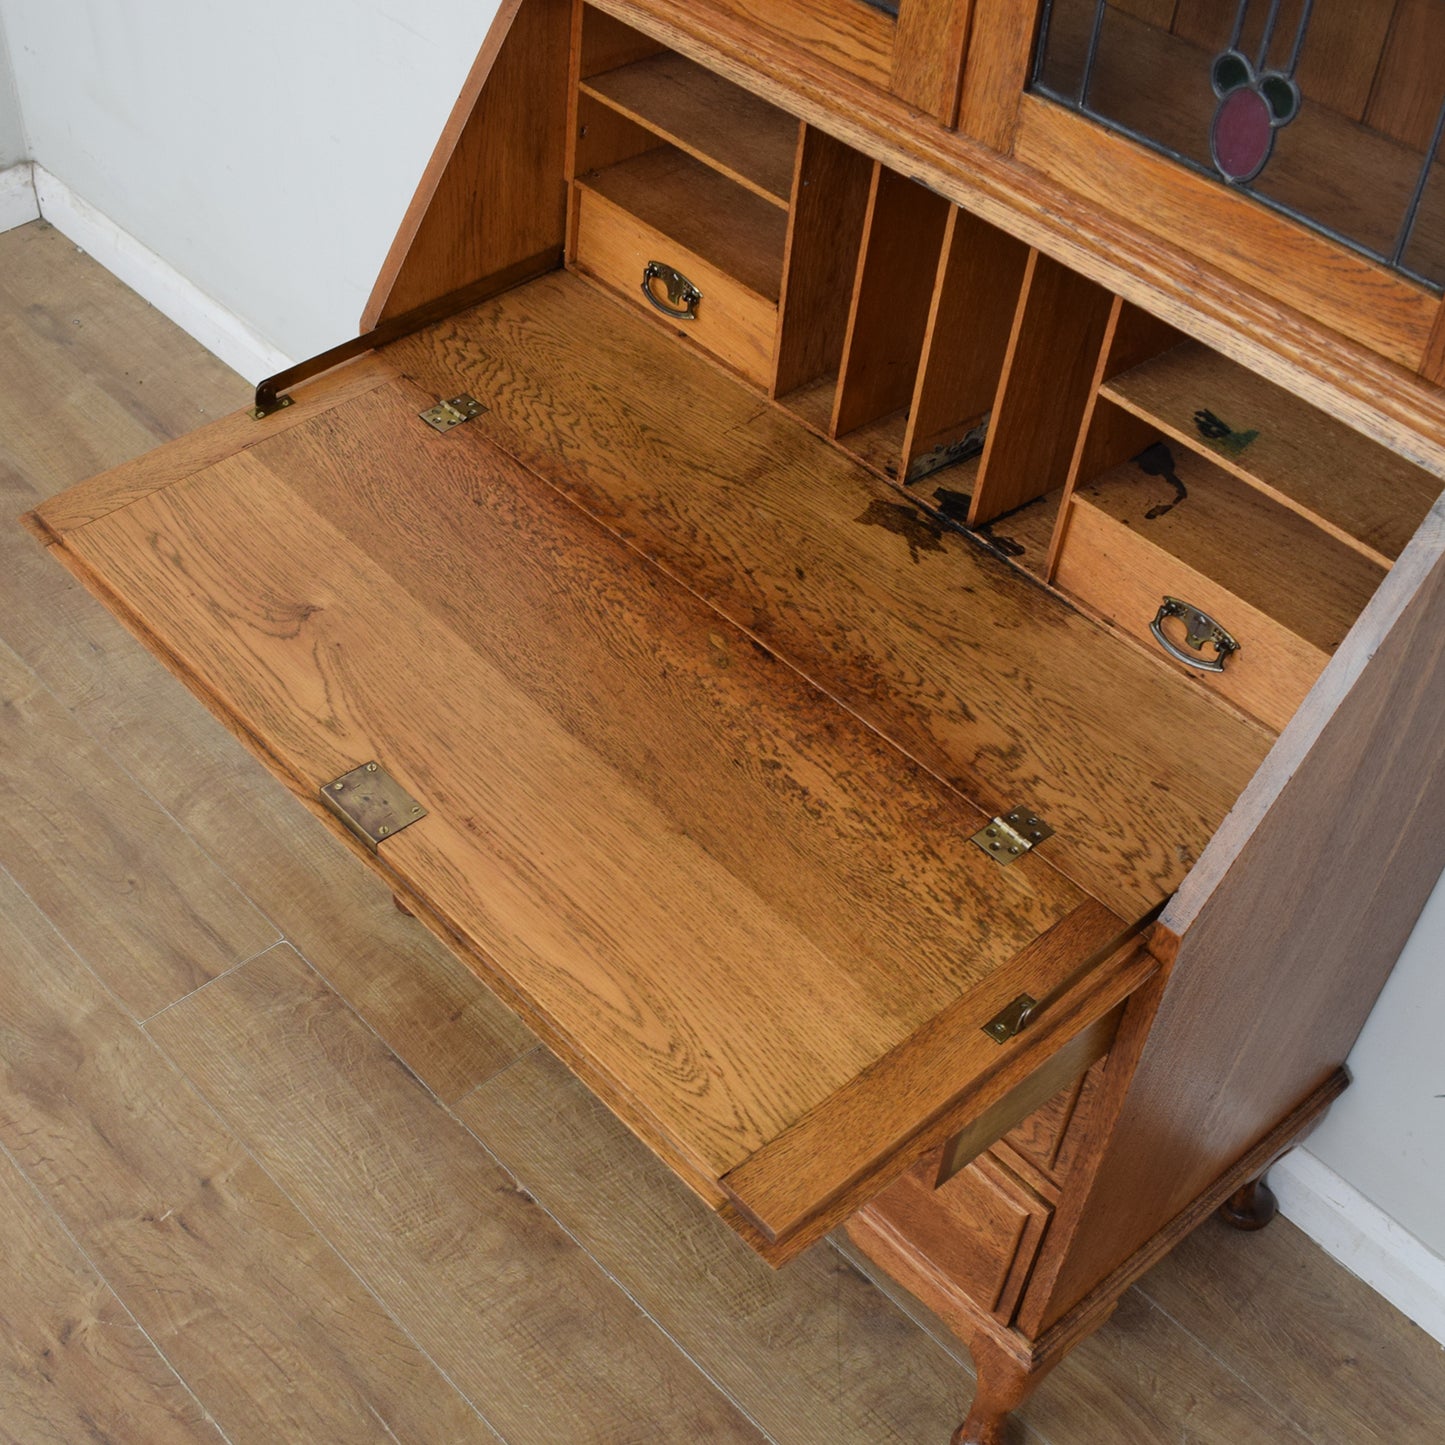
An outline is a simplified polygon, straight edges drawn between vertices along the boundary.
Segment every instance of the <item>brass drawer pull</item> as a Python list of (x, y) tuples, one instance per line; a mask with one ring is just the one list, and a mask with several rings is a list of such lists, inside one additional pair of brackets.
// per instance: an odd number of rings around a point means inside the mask
[[(1238, 642), (1210, 616), (1182, 600), (1166, 596), (1150, 626), (1150, 630), (1163, 649), (1176, 660), (1196, 670), (1223, 673), (1227, 656), (1240, 650)], [(1192, 651), (1185, 652), (1166, 635), (1163, 624), (1169, 618), (1179, 618), (1185, 625), (1185, 642)], [(1203, 655), (1205, 643), (1212, 645), (1215, 655), (1211, 658)]]
[[(643, 293), (655, 308), (674, 319), (692, 321), (697, 319), (696, 307), (702, 299), (702, 294), (691, 281), (674, 268), (654, 260), (646, 264), (641, 285)], [(666, 290), (667, 301), (661, 300), (655, 285), (659, 281)]]

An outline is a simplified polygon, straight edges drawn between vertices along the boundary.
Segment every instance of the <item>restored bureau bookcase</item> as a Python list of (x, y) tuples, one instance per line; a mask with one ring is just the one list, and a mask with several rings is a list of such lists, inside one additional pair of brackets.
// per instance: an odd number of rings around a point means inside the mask
[(978, 1394), (958, 1441), (1001, 1442), (1008, 1414), (1144, 1270), (1213, 1210), (1255, 1227), (1271, 1212), (1260, 1178), (1345, 1086), (1342, 1062), (1445, 861), (1445, 512), (1445, 315), (1445, 69), (1440, 7), (1403, 0), (1368, 6), (988, 0), (696, 0), (506, 0), (422, 181), (355, 339), (260, 386), (255, 406), (70, 490), (26, 519), (32, 528), (740, 1235), (777, 1266), (838, 1227), (957, 1330), (978, 1362)]

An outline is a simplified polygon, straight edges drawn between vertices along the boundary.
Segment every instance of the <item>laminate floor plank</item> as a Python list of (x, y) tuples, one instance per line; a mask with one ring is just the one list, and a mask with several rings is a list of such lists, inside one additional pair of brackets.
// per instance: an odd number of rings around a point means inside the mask
[(49, 494), (245, 404), (250, 390), (243, 379), (44, 221), (4, 233), (0, 290), (0, 447)]
[(0, 643), (0, 753), (7, 763), (0, 775), (0, 810), (7, 823), (0, 835), (0, 861), (69, 942), (139, 1020), (148, 1017), (223, 971), (277, 942), (277, 930), (167, 814), (95, 742), (14, 653)]
[(1377, 1441), (1400, 1445), (1437, 1445), (1445, 1436), (1445, 1350), (1358, 1278), (1339, 1269), (1322, 1270), (1319, 1249), (1290, 1222), (1281, 1218), (1263, 1232), (1240, 1236), (1214, 1220), (1189, 1237), (1139, 1282), (1138, 1290), (1259, 1392), (1276, 1396), (1287, 1391), (1292, 1415), (1308, 1438), (1323, 1445), (1349, 1445)]
[[(1300, 1445), (1308, 1438), (1290, 1417), (1288, 1400), (1259, 1394), (1134, 1289), (1125, 1295), (1111, 1320), (1067, 1355), (1013, 1419), (1051, 1445), (1095, 1445), (1104, 1440), (1155, 1445)], [(950, 1350), (964, 1351), (945, 1324), (900, 1285), (880, 1273), (848, 1239), (836, 1235), (837, 1248), (919, 1325)]]
[[(170, 812), (280, 930), (294, 941), (440, 1097), (453, 1100), (532, 1046), (532, 1035), (456, 958), (418, 925), (396, 913), (385, 890), (361, 868), (132, 637), (27, 535), (8, 524), (0, 529), (0, 635), (154, 799)], [(244, 382), (47, 226), (32, 224), (0, 237), (0, 324), (11, 347), (0, 346), (0, 517), (13, 518), (90, 471), (115, 464), (246, 399)]]
[(277, 1441), (358, 1445), (362, 1442), (495, 1442), (495, 1435), (234, 1138), (7, 878), (0, 882), (0, 1064), (0, 1140), (106, 1281), (234, 1445), (276, 1445)]
[(154, 1445), (224, 1445), (221, 1435), (197, 1402), (8, 1158), (0, 1155), (0, 1439), (31, 1445), (71, 1445), (84, 1439)]
[(275, 1177), (323, 1229), (409, 1332), (514, 1445), (575, 1440), (649, 1443), (659, 1440), (762, 1441), (755, 1428), (511, 1179), (292, 950), (278, 947), (171, 1009), (152, 1025), (153, 1034)]
[[(819, 1246), (778, 1273), (766, 1270), (548, 1055), (539, 1051), (483, 1085), (458, 1106), (457, 1113), (532, 1193), (736, 1398), (759, 1401), (754, 1418), (778, 1442), (943, 1441), (966, 1409), (973, 1382), (963, 1345), (895, 1284), (889, 1286), (933, 1332), (924, 1339), (910, 1316), (890, 1307), (854, 1265), (866, 1263), (850, 1245), (838, 1252)], [(1099, 1440), (1167, 1441), (1176, 1417), (1193, 1445), (1268, 1445), (1303, 1438), (1286, 1414), (1239, 1379), (1145, 1298), (1131, 1293), (1109, 1328), (1080, 1346), (1018, 1417), (1029, 1439), (1056, 1445), (1095, 1445)]]
[(539, 1049), (471, 1094), (456, 1107), (459, 1116), (541, 1204), (734, 1398), (746, 1401), (757, 1424), (779, 1445), (945, 1441), (962, 1416), (972, 1389), (971, 1372), (925, 1336), (829, 1246), (818, 1244), (778, 1272), (763, 1263), (549, 1054)]

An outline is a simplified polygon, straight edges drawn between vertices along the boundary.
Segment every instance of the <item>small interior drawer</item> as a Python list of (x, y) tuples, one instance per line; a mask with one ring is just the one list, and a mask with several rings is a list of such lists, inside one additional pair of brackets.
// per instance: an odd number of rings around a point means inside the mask
[[(783, 213), (725, 181), (679, 152), (654, 151), (577, 186), (575, 264), (650, 315), (708, 351), (760, 387), (771, 383), (777, 331)], [(677, 219), (665, 228), (649, 223), (648, 208), (658, 205), (661, 180), (697, 189), (695, 208), (702, 210), (702, 193), (726, 184), (767, 229), (777, 231), (776, 262), (770, 249), (762, 254), (725, 229), (737, 223), (736, 216), (693, 237)], [(665, 278), (648, 281), (646, 273), (653, 263), (686, 279), (701, 297), (693, 303), (670, 297)]]
[[(1384, 574), (1380, 565), (1186, 448), (1156, 442), (1139, 455), (1075, 490), (1054, 580), (1059, 587), (1203, 684), (1275, 729), (1285, 726)], [(1194, 648), (1182, 619), (1160, 615), (1169, 598), (1211, 618), (1238, 647), (1223, 656), (1210, 641)], [(1173, 651), (1155, 634), (1156, 622)]]

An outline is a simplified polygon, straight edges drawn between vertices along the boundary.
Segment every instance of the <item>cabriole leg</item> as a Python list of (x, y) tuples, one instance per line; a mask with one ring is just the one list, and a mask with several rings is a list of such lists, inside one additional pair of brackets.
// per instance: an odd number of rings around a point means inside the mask
[(969, 1345), (977, 1373), (976, 1391), (968, 1416), (952, 1437), (952, 1445), (1007, 1445), (1009, 1414), (1024, 1404), (1055, 1362), (1027, 1364), (986, 1338), (977, 1338)]

